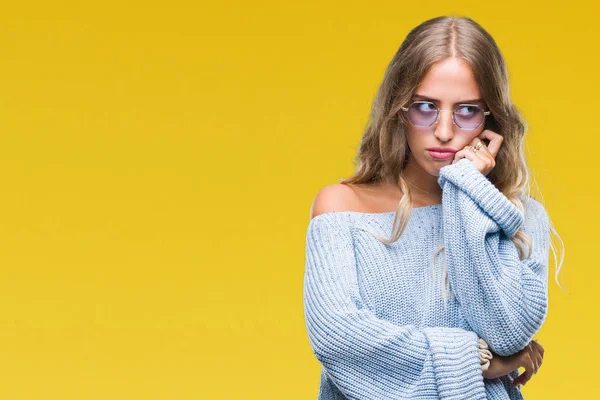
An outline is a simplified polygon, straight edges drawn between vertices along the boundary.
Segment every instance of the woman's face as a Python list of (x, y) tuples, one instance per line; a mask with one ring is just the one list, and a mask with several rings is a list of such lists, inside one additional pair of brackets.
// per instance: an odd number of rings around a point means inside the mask
[[(468, 64), (459, 58), (448, 58), (432, 65), (417, 88), (414, 100), (427, 100), (435, 103), (440, 110), (453, 110), (461, 103), (477, 104), (485, 111), (485, 104), (480, 97), (479, 89), (472, 71)], [(439, 177), (439, 168), (452, 163), (455, 155), (448, 153), (449, 157), (445, 159), (436, 158), (427, 150), (435, 147), (451, 149), (457, 151), (462, 149), (484, 130), (485, 122), (475, 130), (463, 130), (453, 123), (452, 112), (440, 112), (437, 123), (429, 127), (417, 127), (407, 122), (407, 141), (411, 151), (408, 162), (412, 167), (419, 167), (431, 175)]]

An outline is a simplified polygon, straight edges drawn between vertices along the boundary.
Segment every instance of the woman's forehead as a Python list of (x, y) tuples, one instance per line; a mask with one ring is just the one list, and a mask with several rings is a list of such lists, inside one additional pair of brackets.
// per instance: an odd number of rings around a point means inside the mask
[(480, 94), (479, 87), (471, 68), (465, 61), (455, 58), (448, 58), (434, 64), (430, 67), (415, 91), (415, 97), (447, 104), (455, 104), (463, 102), (472, 102), (476, 100), (482, 101)]

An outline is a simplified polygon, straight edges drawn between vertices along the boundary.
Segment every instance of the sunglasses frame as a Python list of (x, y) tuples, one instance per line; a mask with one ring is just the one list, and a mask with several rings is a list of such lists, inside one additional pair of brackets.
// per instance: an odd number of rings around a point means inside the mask
[[(420, 127), (430, 127), (434, 125), (439, 121), (440, 113), (444, 111), (452, 112), (452, 120), (454, 124), (460, 129), (469, 131), (478, 129), (481, 125), (485, 123), (486, 116), (491, 114), (491, 111), (486, 111), (480, 106), (476, 104), (462, 103), (456, 106), (455, 110), (443, 110), (439, 109), (437, 105), (430, 101), (422, 100), (418, 100), (413, 102), (407, 107), (401, 107), (402, 111), (408, 112), (410, 108), (415, 104), (420, 103), (430, 104), (434, 106), (437, 111), (437, 115), (435, 121), (428, 125), (417, 125), (412, 122), (407, 115), (407, 119), (413, 126)], [(463, 106), (473, 106), (479, 108), (483, 113), (483, 120), (477, 127), (473, 128), (463, 128), (458, 125), (455, 119), (455, 114), (458, 109)]]

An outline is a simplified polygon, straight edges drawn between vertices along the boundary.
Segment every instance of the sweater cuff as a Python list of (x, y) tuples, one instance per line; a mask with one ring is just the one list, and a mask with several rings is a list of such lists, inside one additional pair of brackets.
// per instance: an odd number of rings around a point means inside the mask
[(447, 181), (455, 185), (475, 201), (500, 227), (508, 236), (511, 236), (517, 231), (524, 221), (524, 216), (517, 206), (513, 203), (501, 192), (496, 187), (486, 176), (481, 173), (470, 159), (463, 158), (453, 164), (449, 164), (441, 168), (438, 180), (439, 184), (443, 190)]
[(432, 356), (435, 374), (440, 398), (485, 399), (485, 390), (479, 354), (479, 342), (476, 333), (456, 328), (424, 328), (423, 331), (429, 343)]

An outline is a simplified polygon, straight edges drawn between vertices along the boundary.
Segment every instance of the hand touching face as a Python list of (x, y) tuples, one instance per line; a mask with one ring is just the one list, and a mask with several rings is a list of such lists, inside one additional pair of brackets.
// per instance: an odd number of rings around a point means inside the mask
[[(487, 176), (496, 165), (495, 159), (497, 155), (503, 140), (502, 136), (488, 129), (485, 129), (466, 146), (455, 154), (452, 164), (453, 164), (462, 158), (466, 158), (472, 161), (473, 163), (482, 174)], [(478, 150), (474, 152), (472, 147), (476, 147), (481, 142), (482, 144)], [(489, 144), (487, 146), (481, 139), (485, 139), (489, 140)]]

